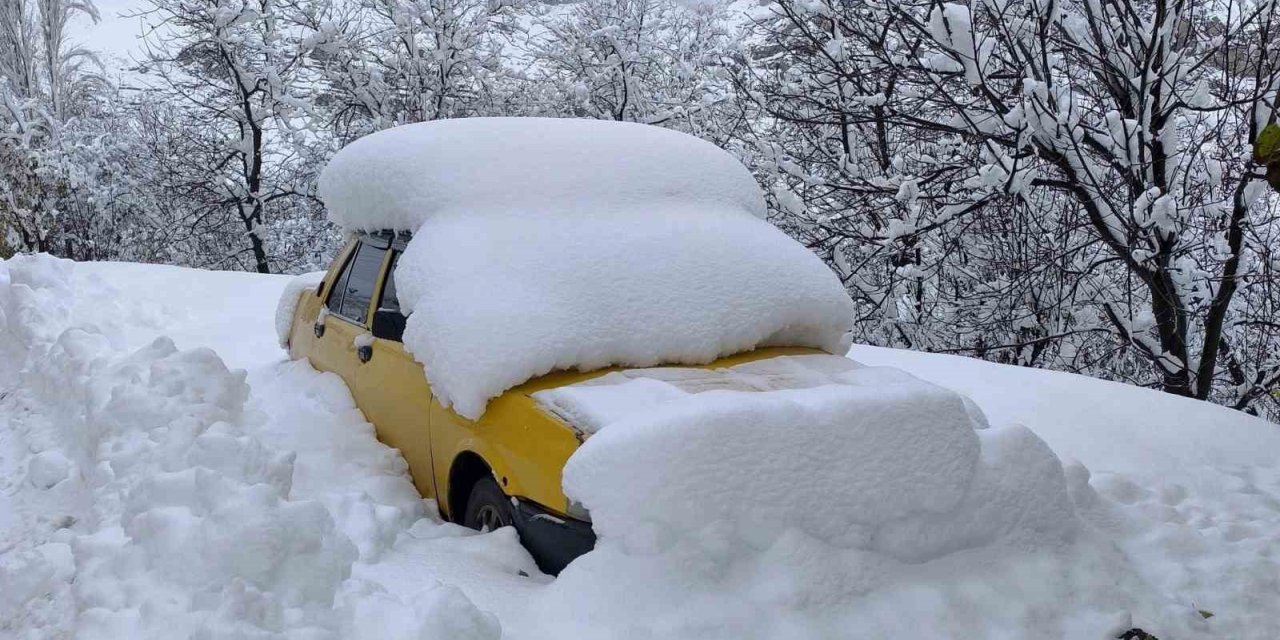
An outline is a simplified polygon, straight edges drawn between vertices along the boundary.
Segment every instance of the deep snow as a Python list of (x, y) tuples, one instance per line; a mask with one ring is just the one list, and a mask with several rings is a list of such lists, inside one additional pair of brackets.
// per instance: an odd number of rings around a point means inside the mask
[[(899, 520), (869, 548), (842, 547), (792, 528), (765, 535), (710, 520), (703, 529), (637, 524), (574, 563), (555, 581), (540, 575), (509, 529), (481, 535), (435, 520), (433, 506), (416, 499), (399, 455), (376, 442), (338, 378), (283, 359), (271, 321), (286, 278), (119, 264), (20, 264), (0, 264), (0, 362), (24, 364), (0, 368), (0, 634), (16, 637), (244, 637), (513, 638), (1113, 637), (1134, 623), (1169, 637), (1271, 638), (1280, 633), (1280, 474), (1275, 461), (1280, 442), (1276, 427), (1217, 407), (1076, 376), (1006, 367), (959, 358), (855, 347), (852, 356), (865, 364), (898, 366), (925, 380), (971, 395), (992, 425), (975, 431), (982, 457), (960, 508)], [(1044, 546), (1067, 506), (1074, 508), (1080, 529), (1072, 539)], [(995, 530), (1035, 533), (990, 544)], [(1015, 509), (1005, 508), (1027, 494), (1044, 498)], [(1022, 512), (1014, 524), (987, 515)], [(1037, 487), (1057, 469), (1062, 483)]]
[(435, 216), (513, 213), (538, 218), (570, 213), (600, 215), (619, 210), (664, 209), (674, 205), (737, 210), (763, 219), (766, 204), (752, 175), (736, 158), (709, 142), (671, 129), (626, 122), (555, 118), (463, 118), (402, 125), (363, 137), (341, 149), (322, 171), (318, 188), (331, 220), (340, 227), (355, 230), (415, 230)]
[(668, 362), (703, 363), (762, 345), (810, 346), (841, 354), (847, 349), (854, 307), (839, 280), (816, 255), (764, 220), (764, 198), (757, 183), (736, 157), (706, 141), (675, 131), (640, 124), (592, 120), (524, 118), (478, 118), (410, 124), (378, 132), (355, 141), (337, 153), (320, 176), (319, 192), (333, 221), (349, 231), (406, 230), (415, 234), (395, 268), (399, 301), (407, 314), (404, 347), (425, 367), (439, 400), (465, 417), (478, 418), (490, 399), (521, 383), (555, 369), (595, 369), (609, 365), (649, 366)]

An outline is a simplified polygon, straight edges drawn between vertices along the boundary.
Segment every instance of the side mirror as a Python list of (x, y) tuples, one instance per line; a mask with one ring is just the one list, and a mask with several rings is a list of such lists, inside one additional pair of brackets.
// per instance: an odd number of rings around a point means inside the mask
[(374, 314), (372, 322), (372, 335), (376, 338), (401, 342), (406, 324), (406, 317), (397, 310), (379, 309)]

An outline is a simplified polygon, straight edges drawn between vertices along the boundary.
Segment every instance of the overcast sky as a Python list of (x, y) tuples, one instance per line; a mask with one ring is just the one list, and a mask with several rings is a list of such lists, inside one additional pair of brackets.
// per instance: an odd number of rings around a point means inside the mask
[(146, 0), (93, 0), (101, 16), (101, 22), (94, 24), (84, 16), (77, 16), (71, 27), (71, 33), (74, 40), (102, 55), (104, 63), (117, 68), (128, 63), (130, 55), (137, 56), (141, 50), (139, 39), (141, 28), (139, 18), (127, 18), (119, 15), (137, 11), (147, 6)]

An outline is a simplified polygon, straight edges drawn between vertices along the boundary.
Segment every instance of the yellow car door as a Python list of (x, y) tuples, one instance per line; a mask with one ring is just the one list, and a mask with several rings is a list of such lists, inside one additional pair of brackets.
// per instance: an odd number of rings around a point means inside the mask
[(372, 299), (380, 276), (387, 249), (364, 241), (357, 241), (347, 253), (346, 262), (326, 296), (322, 320), (317, 322), (317, 338), (310, 355), (313, 366), (320, 370), (337, 373), (354, 392), (357, 382), (356, 374), (360, 363), (357, 354), (356, 338), (366, 333)]
[(382, 277), (378, 283), (379, 294), (371, 324), (373, 338), (357, 349), (358, 364), (353, 394), (369, 421), (375, 425), (379, 439), (386, 444), (399, 450), (408, 464), (416, 487), (424, 498), (436, 497), (429, 431), (429, 419), (432, 395), (421, 364), (404, 350), (401, 340), (405, 318), (400, 312), (393, 271), (401, 250), (397, 247), (387, 252)]

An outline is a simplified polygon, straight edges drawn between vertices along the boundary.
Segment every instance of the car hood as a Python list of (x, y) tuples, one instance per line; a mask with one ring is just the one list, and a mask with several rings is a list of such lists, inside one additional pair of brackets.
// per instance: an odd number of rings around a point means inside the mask
[(639, 413), (698, 394), (721, 392), (766, 392), (842, 384), (857, 384), (848, 374), (864, 366), (845, 357), (817, 353), (800, 355), (785, 355), (719, 368), (704, 368), (669, 366), (620, 370), (572, 384), (535, 392), (530, 395), (541, 408), (555, 415), (588, 436), (614, 423)]

